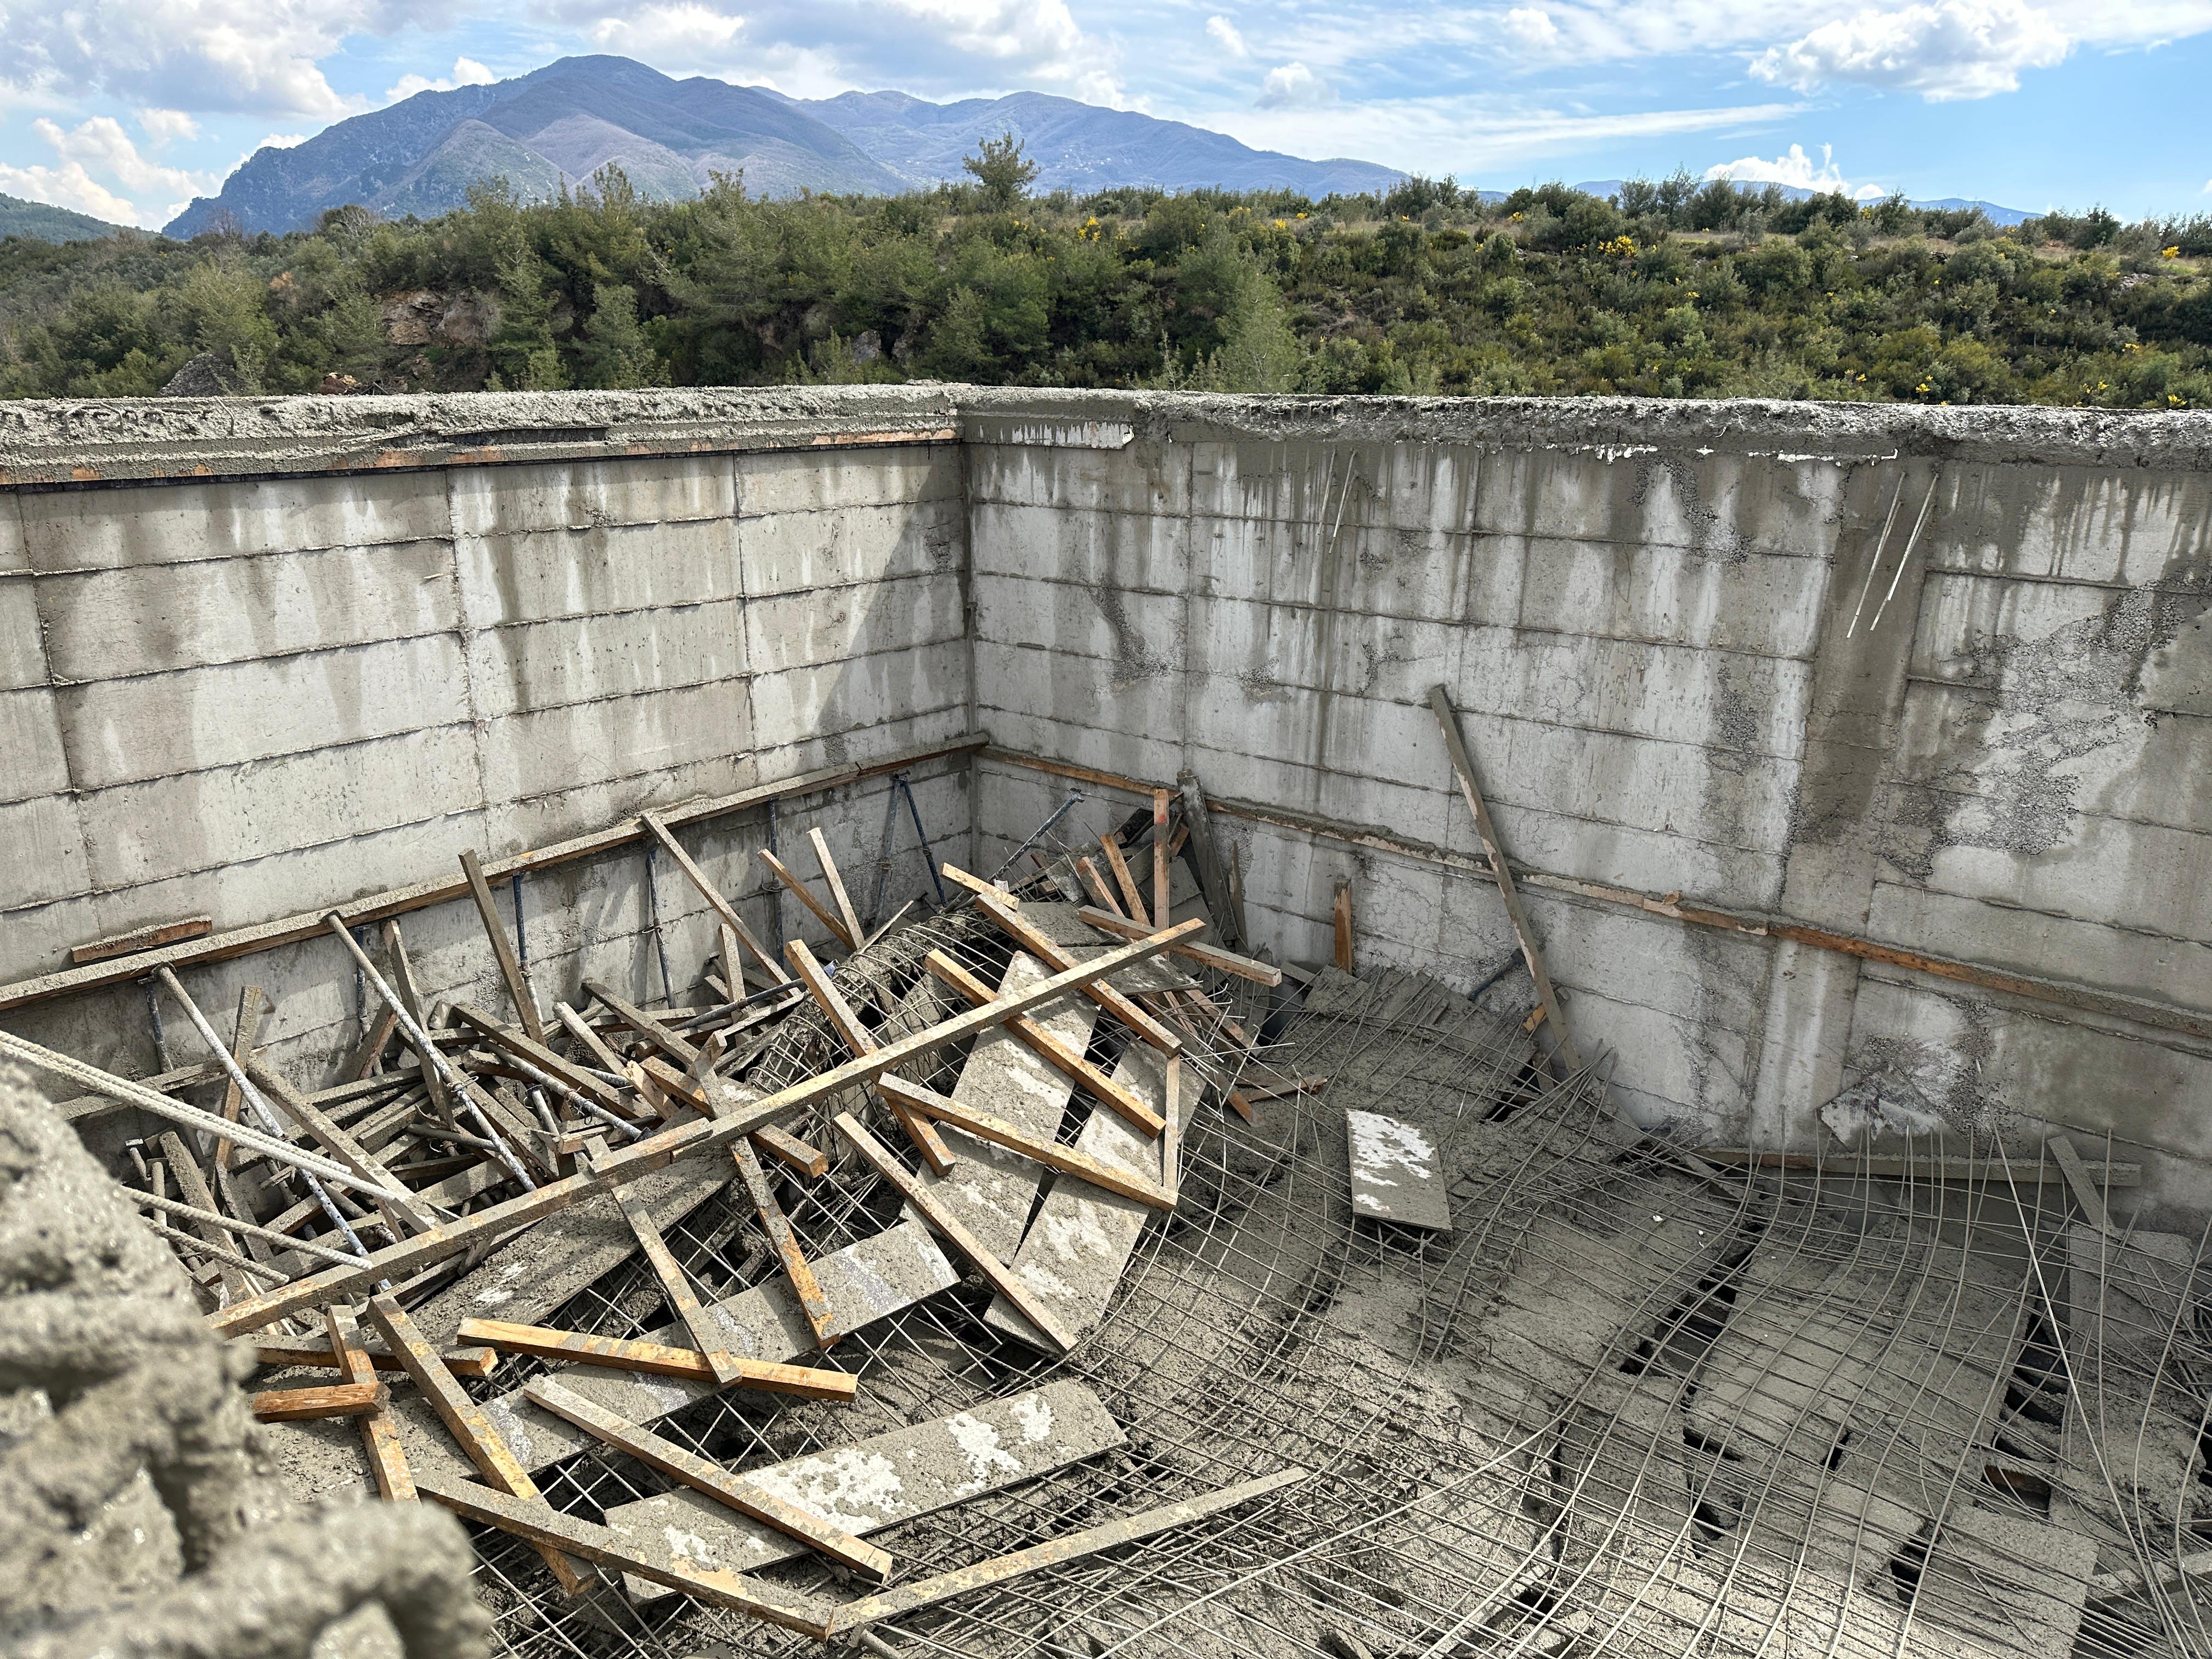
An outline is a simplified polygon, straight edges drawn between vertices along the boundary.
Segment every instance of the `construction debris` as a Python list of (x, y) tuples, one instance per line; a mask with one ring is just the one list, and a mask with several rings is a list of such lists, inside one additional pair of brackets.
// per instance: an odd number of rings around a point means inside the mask
[[(1443, 693), (1431, 700), (1516, 939), (1475, 999), (1353, 945), (1351, 883), (1334, 888), (1336, 966), (1285, 976), (1243, 930), (1242, 863), (1188, 777), (1102, 826), (1061, 805), (999, 871), (932, 870), (938, 901), (865, 926), (818, 828), (806, 836), (817, 877), (763, 856), (810, 931), (769, 949), (654, 813), (635, 838), (676, 865), (714, 914), (692, 1001), (592, 978), (545, 1011), (526, 963), (519, 877), (508, 913), (472, 854), (460, 863), (497, 976), (470, 1000), (428, 1000), (395, 925), (366, 943), (331, 916), (368, 1003), (341, 1076), (309, 1088), (258, 1050), (259, 994), (220, 1032), (166, 967), (158, 980), (205, 1055), (134, 1083), (9, 1036), (0, 1048), (161, 1119), (116, 1182), (98, 1176), (58, 1119), (0, 1101), (11, 1180), (86, 1188), (56, 1261), (80, 1261), (88, 1225), (126, 1262), (118, 1311), (0, 1363), (70, 1406), (4, 1453), (15, 1534), (40, 1565), (0, 1609), (40, 1659), (86, 1651), (55, 1633), (110, 1594), (171, 1619), (186, 1584), (280, 1501), (238, 1471), (264, 1454), (308, 1509), (282, 1549), (307, 1637), (362, 1603), (381, 1606), (415, 1652), (465, 1650), (488, 1613), (506, 1650), (662, 1659), (696, 1651), (802, 1652), (847, 1637), (874, 1652), (1439, 1659), (1461, 1653), (2079, 1657), (2206, 1650), (2195, 1603), (2212, 1527), (2212, 1375), (2197, 1240), (2136, 1229), (2115, 1202), (2142, 1174), (2105, 1147), (1917, 1138), (1826, 1152), (1684, 1150), (1630, 1124), (1570, 1030)], [(187, 1407), (113, 1449), (82, 1444), (124, 1379)], [(65, 1425), (96, 1480), (58, 1508), (20, 1457)], [(116, 1541), (166, 1503), (178, 1515), (149, 1558), (94, 1594), (69, 1560), (122, 1561)], [(209, 1455), (230, 1485), (177, 1507), (175, 1469)], [(443, 1509), (476, 1528), (475, 1600), (455, 1594), (463, 1551)], [(6, 1284), (0, 1334), (43, 1293), (27, 1267)]]

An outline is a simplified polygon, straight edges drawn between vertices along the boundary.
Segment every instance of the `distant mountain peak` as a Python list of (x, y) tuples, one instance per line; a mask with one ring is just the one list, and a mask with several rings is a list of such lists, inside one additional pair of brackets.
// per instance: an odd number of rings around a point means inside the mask
[(1311, 196), (1387, 189), (1403, 174), (1355, 160), (1311, 161), (1257, 149), (1208, 130), (1035, 92), (939, 106), (897, 91), (854, 93), (814, 101), (699, 76), (678, 81), (629, 58), (603, 55), (566, 58), (507, 82), (421, 93), (386, 108), (337, 123), (297, 147), (258, 151), (233, 173), (216, 198), (197, 199), (166, 228), (172, 236), (191, 236), (228, 218), (248, 233), (307, 228), (327, 209), (355, 203), (390, 216), (434, 216), (464, 205), (471, 183), (501, 175), (526, 199), (583, 185), (604, 166), (618, 165), (643, 197), (678, 200), (702, 192), (715, 173), (741, 173), (755, 194), (890, 193), (963, 178), (960, 161), (984, 135), (1014, 130), (1040, 167), (1038, 188), (1091, 191), (1110, 186), (1287, 188)]

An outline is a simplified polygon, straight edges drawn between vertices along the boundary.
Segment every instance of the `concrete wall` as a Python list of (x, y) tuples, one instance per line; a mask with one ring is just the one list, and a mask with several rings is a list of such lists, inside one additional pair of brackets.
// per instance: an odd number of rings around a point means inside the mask
[[(970, 721), (963, 599), (964, 516), (957, 447), (945, 442), (793, 453), (680, 455), (0, 491), (0, 834), (18, 854), (0, 890), (0, 979), (51, 970), (73, 944), (199, 912), (224, 928), (319, 908), (450, 871), (464, 847), (493, 857), (599, 829), (636, 811), (957, 737)], [(526, 939), (544, 994), (572, 996), (586, 970), (659, 994), (659, 969), (646, 949), (646, 857), (636, 848), (525, 880)], [(343, 1047), (358, 1030), (358, 991), (335, 945), (315, 945), (204, 970), (187, 981), (213, 1014), (249, 979), (282, 994), (276, 1025), (290, 1047)], [(88, 1057), (153, 1062), (149, 1013), (136, 996), (112, 994), (10, 1019)], [(503, 1006), (473, 908), (462, 903), (405, 920), (426, 982)], [(821, 820), (858, 889), (878, 854), (887, 785), (879, 781), (787, 811), (787, 841)], [(773, 927), (763, 867), (740, 856), (766, 834), (759, 812), (685, 836), (766, 935)], [(694, 890), (663, 860), (655, 888), (679, 990), (688, 991), (712, 932)], [(937, 766), (915, 777), (924, 822), (964, 849), (969, 816), (964, 769)], [(918, 890), (921, 861), (904, 857), (890, 905)], [(179, 1055), (201, 1053), (169, 1010)]]
[[(0, 829), (20, 854), (0, 882), (0, 975), (46, 969), (74, 942), (202, 908), (234, 925), (441, 872), (464, 844), (504, 852), (611, 823), (635, 810), (986, 728), (1001, 746), (1152, 780), (1194, 769), (1213, 795), (1470, 854), (1475, 842), (1423, 696), (1449, 686), (1510, 848), (1528, 867), (1841, 931), (2210, 1015), (2212, 417), (1767, 404), (1271, 400), (915, 388), (0, 407)], [(1699, 1139), (1809, 1139), (1837, 1092), (1862, 1082), (1960, 1124), (2031, 1115), (2212, 1154), (2212, 1042), (2161, 1024), (1969, 988), (1804, 945), (1724, 933), (1536, 888), (1528, 902), (1584, 1047), (1615, 1053), (1615, 1087), (1638, 1116)], [(1494, 887), (1427, 859), (1231, 814), (1255, 931), (1289, 957), (1322, 958), (1335, 884), (1352, 885), (1362, 954), (1478, 981), (1512, 951)], [(588, 958), (657, 989), (635, 851), (526, 882), (533, 953), (566, 991)], [(1066, 786), (994, 760), (916, 778), (932, 832), (992, 863), (1040, 823)], [(312, 945), (204, 971), (214, 1000), (250, 975), (288, 995), (284, 1030), (337, 1042), (358, 1019), (350, 980)], [(9, 1018), (91, 1056), (143, 1048), (143, 1007), (116, 994)], [(465, 906), (412, 921), (440, 983), (481, 982), (488, 963)], [(820, 802), (848, 864), (872, 857), (885, 804), (880, 783)], [(707, 932), (690, 892), (665, 870), (657, 892), (694, 969)], [(732, 883), (758, 816), (694, 837)]]
[[(1024, 394), (971, 408), (969, 476), (981, 720), (1000, 744), (1147, 779), (1195, 769), (1210, 793), (1477, 853), (1425, 694), (1448, 685), (1510, 853), (1539, 870), (1794, 919), (1930, 951), (2212, 1012), (2212, 495), (2203, 419), (2114, 432), (2054, 411), (2010, 411), (1978, 435), (1959, 413), (1718, 408), (1527, 405), (1064, 404)], [(1616, 1089), (1636, 1116), (1703, 1139), (1809, 1139), (1821, 1106), (1862, 1079), (1962, 1124), (2027, 1114), (2212, 1153), (2212, 1066), (2197, 1037), (1963, 988), (1810, 947), (1711, 932), (1642, 912), (1531, 892), (1533, 916), (1583, 1047), (1617, 1051)], [(1352, 883), (1362, 954), (1474, 983), (1509, 957), (1513, 939), (1493, 886), (1439, 866), (1232, 817), (1254, 929), (1292, 958), (1325, 959), (1334, 886)], [(1066, 785), (994, 763), (982, 790), (986, 837), (1000, 845), (1029, 832)]]

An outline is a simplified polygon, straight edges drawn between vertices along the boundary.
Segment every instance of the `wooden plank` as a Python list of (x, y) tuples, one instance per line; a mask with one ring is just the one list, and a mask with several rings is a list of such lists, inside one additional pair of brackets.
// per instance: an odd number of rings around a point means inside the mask
[[(258, 1044), (260, 1030), (270, 1006), (269, 1000), (261, 987), (250, 985), (240, 989), (234, 1025), (234, 1039), (231, 1051), (234, 1066), (241, 1070)], [(223, 1097), (217, 1110), (228, 1121), (238, 1121), (244, 1097), (229, 1067), (225, 1069)], [(234, 1155), (233, 1145), (228, 1138), (217, 1140), (214, 1151), (214, 1162), (218, 1170), (228, 1169)]]
[[(313, 1367), (343, 1369), (338, 1355), (325, 1339), (264, 1338), (252, 1343), (256, 1364), (274, 1368)], [(498, 1356), (491, 1347), (479, 1346), (466, 1346), (441, 1350), (439, 1358), (457, 1376), (489, 1376), (496, 1370)], [(374, 1370), (386, 1372), (404, 1372), (404, 1362), (382, 1347), (364, 1342), (362, 1346)]]
[[(1231, 951), (1193, 941), (1176, 945), (1171, 953), (1196, 963), (1269, 988), (1280, 985), (1284, 975), (1279, 968)], [(1083, 921), (1097, 929), (1126, 939), (1147, 938), (1148, 933), (1114, 910), (1084, 906), (1078, 913)]]
[(688, 1068), (696, 1061), (699, 1051), (695, 1045), (600, 981), (586, 979), (582, 988), (629, 1027), (659, 1047), (681, 1066)]
[(829, 1173), (828, 1157), (817, 1148), (773, 1124), (755, 1133), (751, 1137), (754, 1146), (801, 1176), (813, 1180)]
[[(1095, 1392), (1079, 1382), (1063, 1379), (955, 1413), (739, 1474), (736, 1478), (799, 1507), (817, 1519), (857, 1536), (877, 1533), (1061, 1470), (1127, 1444), (1126, 1433)], [(611, 1508), (605, 1513), (608, 1527), (624, 1540), (683, 1539), (681, 1547), (698, 1566), (750, 1573), (803, 1555), (803, 1547), (782, 1534), (689, 1491), (676, 1491)], [(632, 1581), (625, 1584), (634, 1596), (650, 1600), (653, 1587)], [(853, 1480), (853, 1470), (884, 1472), (881, 1478)], [(969, 1447), (990, 1447), (988, 1456), (976, 1456)]]
[[(2067, 1178), (2053, 1162), (2034, 1159), (1996, 1159), (1988, 1158), (1788, 1153), (1751, 1148), (1698, 1148), (1699, 1158), (1720, 1166), (1814, 1173), (1841, 1179), (1861, 1177), (1983, 1182), (1998, 1189), (2008, 1185), (2060, 1184)], [(2114, 1187), (2138, 1187), (2143, 1179), (2141, 1164), (2083, 1160), (2084, 1173), (2093, 1182)]]
[(615, 1189), (617, 1200), (637, 1241), (641, 1252), (659, 1282), (671, 1311), (691, 1334), (696, 1346), (706, 1356), (708, 1367), (718, 1382), (726, 1386), (738, 1381), (743, 1373), (739, 1359), (725, 1347), (720, 1332), (708, 1316), (681, 1266), (677, 1261), (643, 1200), (620, 1184)]
[(457, 1002), (452, 1006), (454, 1017), (477, 1031), (499, 1049), (526, 1061), (575, 1093), (584, 1095), (618, 1115), (628, 1108), (627, 1097), (595, 1077), (576, 1066), (544, 1044), (498, 1023), (488, 1013), (469, 1003)]
[(1131, 872), (1118, 844), (1111, 835), (1101, 836), (1100, 842), (1107, 864), (1123, 902), (1123, 907), (1133, 921), (1149, 930), (1152, 923)]
[(718, 921), (718, 955), (723, 971), (724, 994), (732, 1000), (741, 1000), (747, 995), (747, 987), (743, 967), (743, 957), (739, 935), (725, 922)]
[[(647, 830), (678, 865), (680, 871), (716, 914), (720, 928), (728, 931), (763, 964), (773, 983), (787, 983), (788, 976), (783, 973), (772, 954), (751, 932), (734, 908), (677, 841), (659, 814), (646, 812), (640, 818)], [(726, 969), (732, 976), (729, 989), (732, 996), (742, 994), (742, 973), (733, 966)]]
[(252, 1396), (250, 1407), (256, 1420), (268, 1422), (312, 1420), (340, 1417), (355, 1417), (381, 1409), (389, 1402), (385, 1385), (373, 1380), (366, 1382), (351, 1382), (295, 1389), (260, 1392)]
[[(254, 1054), (248, 1057), (245, 1068), (248, 1075), (307, 1133), (365, 1182), (393, 1193), (408, 1194), (409, 1190), (383, 1164), (311, 1103), (279, 1073)], [(411, 1194), (404, 1200), (372, 1192), (376, 1206), (397, 1232), (422, 1233), (434, 1227), (434, 1218)]]
[(880, 1581), (889, 1576), (894, 1558), (887, 1552), (659, 1436), (625, 1420), (546, 1376), (528, 1383), (524, 1393), (536, 1405), (588, 1431), (600, 1440), (686, 1486), (802, 1542), (831, 1559)]
[(981, 1139), (988, 1140), (1088, 1183), (1154, 1208), (1172, 1208), (1174, 1200), (1154, 1183), (1091, 1158), (1075, 1148), (1030, 1136), (1006, 1121), (968, 1106), (940, 1093), (888, 1076), (878, 1083), (884, 1092), (900, 1100), (908, 1109), (952, 1124)]
[[(1029, 952), (1054, 971), (1062, 971), (1074, 965), (1078, 958), (1071, 951), (1048, 935), (1030, 920), (988, 898), (978, 898), (977, 908)], [(1182, 1040), (1119, 989), (1102, 981), (1085, 988), (1086, 995), (1152, 1046), (1168, 1054), (1181, 1051)]]
[(2113, 1224), (2099, 1188), (2069, 1137), (2063, 1133), (2050, 1136), (2044, 1145), (2056, 1161), (2084, 1215), (2093, 1226), (2108, 1237), (2118, 1237), (2121, 1231)]
[(696, 1566), (647, 1540), (619, 1540), (609, 1529), (559, 1514), (541, 1498), (519, 1499), (470, 1482), (425, 1476), (417, 1481), (420, 1494), (466, 1518), (521, 1536), (548, 1553), (563, 1552), (679, 1590), (697, 1599), (826, 1641), (830, 1634), (828, 1607), (775, 1588)]
[(501, 975), (526, 1032), (532, 1041), (543, 1044), (544, 1030), (532, 994), (504, 927), (498, 916), (493, 897), (481, 866), (473, 849), (464, 849), (459, 859), (469, 890), (491, 945)]
[(70, 960), (77, 965), (109, 960), (204, 936), (213, 932), (212, 917), (202, 915), (145, 927), (72, 947)]
[(215, 1230), (240, 1239), (268, 1241), (281, 1249), (295, 1249), (316, 1259), (351, 1265), (361, 1258), (292, 1237), (275, 1229), (236, 1220), (229, 1216), (152, 1195), (135, 1188), (118, 1188), (138, 1207), (154, 1209), (197, 1223), (207, 1223), (205, 1232), (211, 1234)]
[[(1156, 956), (1203, 924), (1193, 920), (994, 1000), (988, 1007), (969, 1009), (721, 1116), (672, 1126), (608, 1156), (603, 1172), (572, 1175), (447, 1223), (430, 1232), (372, 1253), (357, 1269), (330, 1269), (222, 1310), (208, 1322), (221, 1334), (251, 1330), (394, 1274), (404, 1277), (491, 1237), (556, 1212), (617, 1176), (659, 1167), (678, 1158), (699, 1155), (942, 1048), (968, 1038), (1090, 982)], [(0, 1031), (0, 1051), (43, 1055), (49, 1068), (74, 1068), (88, 1086), (131, 1090), (136, 1086)], [(165, 1105), (197, 1112), (159, 1096)]]
[(941, 866), (941, 873), (945, 878), (977, 895), (992, 897), (1009, 909), (1018, 909), (1022, 902), (1004, 883), (989, 882), (947, 861)]
[[(1157, 1135), (1164, 1126), (1142, 1100), (1087, 1060), (1084, 1054), (1026, 1015), (1006, 1020), (1006, 1029), (1071, 1079), (1149, 1134)], [(928, 970), (959, 992), (979, 1007), (989, 1001), (994, 994), (970, 972), (939, 951), (933, 951), (924, 960)]]
[[(393, 1296), (386, 1292), (370, 1298), (368, 1316), (380, 1332), (390, 1352), (399, 1359), (421, 1393), (485, 1481), (504, 1495), (527, 1501), (539, 1500), (538, 1490), (484, 1412), (468, 1395)], [(566, 1593), (574, 1596), (587, 1587), (589, 1578), (555, 1547), (541, 1546), (540, 1553)], [(424, 1482), (417, 1477), (417, 1490), (428, 1495)]]
[(797, 896), (830, 933), (849, 951), (857, 948), (855, 941), (847, 935), (842, 918), (819, 902), (800, 878), (772, 852), (763, 849), (759, 854), (760, 858), (781, 884)]
[(1337, 970), (1347, 974), (1356, 973), (1355, 940), (1351, 888), (1348, 883), (1339, 883), (1335, 887), (1333, 902), (1333, 960)]
[(841, 1636), (940, 1602), (1004, 1583), (1030, 1573), (1072, 1562), (1211, 1517), (1305, 1480), (1310, 1472), (1293, 1467), (1270, 1475), (1232, 1485), (1200, 1497), (1163, 1505), (968, 1566), (878, 1593), (838, 1607), (831, 1619), (833, 1636)]
[(578, 1012), (565, 1001), (556, 1004), (556, 1017), (597, 1063), (599, 1068), (615, 1076), (625, 1076), (625, 1063), (605, 1043), (599, 1035)]
[[(835, 1341), (833, 1313), (769, 1184), (750, 1141), (740, 1139), (732, 1148), (740, 1177), (793, 1291), (821, 1347), (826, 1351)], [(887, 1087), (891, 1079), (884, 1079), (878, 1087)]]
[(1170, 917), (1172, 909), (1170, 890), (1170, 854), (1168, 844), (1169, 791), (1159, 788), (1153, 793), (1152, 803), (1153, 899), (1152, 915), (1164, 921)]
[(1449, 761), (1474, 820), (1510, 921), (1565, 1065), (1571, 1072), (1580, 1071), (1583, 1063), (1565, 1022), (1539, 946), (1522, 907), (1508, 859), (1481, 793), (1446, 688), (1440, 684), (1431, 688), (1427, 699), (1446, 743)]
[(1241, 1091), (1249, 1103), (1255, 1103), (1295, 1095), (1318, 1094), (1325, 1089), (1330, 1079), (1325, 1075), (1313, 1075), (1285, 1079), (1278, 1083), (1245, 1086)]
[[(874, 1052), (878, 1045), (802, 940), (793, 939), (786, 945), (799, 977), (848, 1049), (857, 1058)], [(953, 1160), (948, 1148), (926, 1120), (915, 1116), (878, 1090), (878, 1095), (933, 1171), (942, 1176), (951, 1168)]]
[[(303, 941), (325, 932), (325, 908), (220, 933), (112, 963), (90, 964), (0, 986), (0, 1012), (92, 988), (131, 981), (158, 963), (182, 967), (222, 960)], [(821, 794), (848, 784), (938, 760), (964, 756), (986, 747), (987, 738), (971, 735), (946, 743), (919, 746), (861, 763), (830, 767), (659, 811), (660, 821), (672, 825), (702, 823), (793, 797)], [(483, 862), (482, 867), (488, 882), (597, 857), (647, 838), (641, 821), (634, 819), (524, 853)], [(463, 898), (468, 893), (466, 881), (442, 878), (362, 896), (339, 908), (342, 919), (357, 926)]]
[[(474, 1318), (463, 1321), (458, 1332), (464, 1340), (508, 1352), (619, 1370), (720, 1382), (703, 1351), (637, 1340), (612, 1338), (510, 1322)], [(739, 1354), (736, 1385), (775, 1393), (848, 1404), (856, 1397), (857, 1377), (835, 1370), (758, 1360)]]
[[(180, 1211), (190, 1222), (191, 1231), (211, 1244), (227, 1249), (230, 1243), (228, 1228), (213, 1218), (218, 1212), (217, 1204), (195, 1157), (182, 1135), (173, 1130), (164, 1132), (157, 1139), (170, 1172), (190, 1209)], [(237, 1270), (225, 1266), (220, 1278), (226, 1302), (250, 1293), (247, 1280)]]
[(821, 830), (817, 827), (808, 830), (807, 836), (826, 885), (830, 892), (842, 926), (842, 930), (851, 948), (859, 949), (864, 934), (837, 868), (830, 853)]
[[(386, 1501), (416, 1501), (416, 1493), (411, 1471), (402, 1446), (397, 1422), (387, 1405), (359, 1418), (359, 1430), (380, 1493)], [(360, 1339), (351, 1310), (335, 1304), (325, 1310), (325, 1329), (334, 1355), (347, 1382), (358, 1385), (375, 1382), (375, 1366)]]
[[(1087, 857), (1079, 857), (1074, 860), (1075, 867), (1083, 883), (1103, 911), (1127, 921), (1120, 902), (1093, 862)], [(1148, 931), (1130, 921), (1127, 926), (1136, 928), (1138, 936), (1149, 936)]]
[(999, 1258), (982, 1245), (963, 1223), (908, 1171), (849, 1113), (839, 1113), (835, 1121), (837, 1127), (863, 1158), (884, 1177), (936, 1233), (966, 1257), (1061, 1352), (1072, 1349), (1075, 1342), (1019, 1279)]

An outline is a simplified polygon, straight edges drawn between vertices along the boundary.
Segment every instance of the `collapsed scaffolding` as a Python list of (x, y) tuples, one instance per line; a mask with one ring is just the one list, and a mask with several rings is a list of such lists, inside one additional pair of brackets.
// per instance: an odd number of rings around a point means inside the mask
[[(397, 1044), (415, 1056), (309, 1097), (251, 1060), (242, 1028), (219, 1118), (234, 1125), (259, 1093), (294, 1158), (292, 1228), (328, 1218), (307, 1261), (280, 1215), (257, 1237), (214, 1188), (235, 1173), (216, 1150), (175, 1137), (133, 1183), (226, 1330), (270, 1369), (259, 1395), (295, 1497), (325, 1499), (395, 1477), (470, 1518), (500, 1650), (527, 1656), (812, 1652), (826, 1633), (891, 1653), (1435, 1656), (1458, 1654), (2110, 1655), (2212, 1652), (2197, 1596), (2212, 1590), (2204, 1450), (2212, 1374), (2195, 1281), (2200, 1241), (2120, 1226), (2106, 1202), (2124, 1167), (1962, 1134), (1796, 1158), (1690, 1155), (1620, 1121), (1595, 1064), (1557, 1041), (1556, 1001), (1534, 955), (1470, 999), (1414, 973), (1293, 973), (1165, 933), (1205, 917), (1249, 949), (1201, 817), (1161, 799), (1091, 840), (1060, 811), (990, 883), (951, 871), (952, 903), (865, 934), (825, 857), (823, 898), (776, 866), (845, 954), (774, 962), (664, 831), (656, 831), (731, 927), (697, 1006), (635, 1004), (603, 985), (545, 1026), (465, 1008), (426, 1022), (396, 940), (376, 1060)], [(1379, 1217), (1355, 1132), (1361, 1116), (1393, 1124), (1445, 1189), (1443, 1227)], [(444, 1216), (410, 1229), (402, 1196), (481, 1218), (581, 1173), (595, 1202), (480, 1223), (464, 1250)], [(383, 1352), (324, 1310), (367, 1292)], [(488, 1434), (514, 1468), (502, 1492), (478, 1484)], [(673, 1133), (694, 1156), (622, 1164)]]

